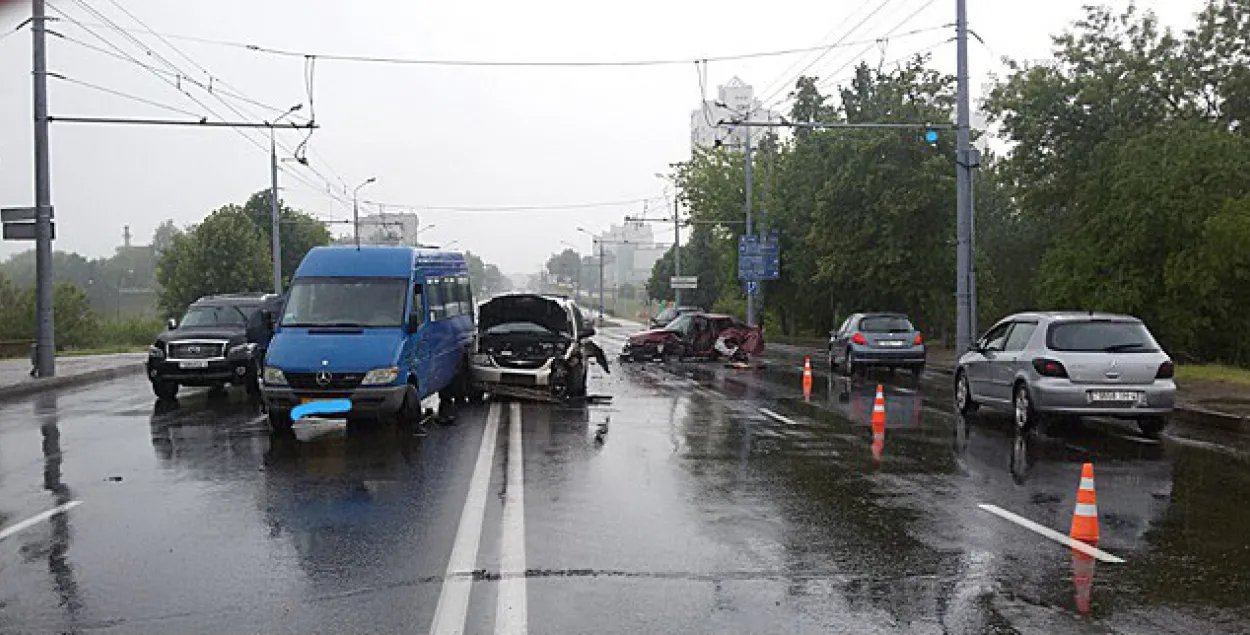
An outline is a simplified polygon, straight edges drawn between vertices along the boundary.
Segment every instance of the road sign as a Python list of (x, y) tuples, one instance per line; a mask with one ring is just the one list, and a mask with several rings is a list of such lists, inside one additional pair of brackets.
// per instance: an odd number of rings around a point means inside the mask
[(746, 293), (751, 296), (759, 296), (760, 283), (757, 281), (750, 281), (746, 283)]
[[(36, 237), (36, 225), (32, 222), (25, 223), (3, 223), (3, 240), (34, 240)], [(50, 222), (51, 238), (55, 241), (55, 224)]]
[(670, 280), (670, 286), (674, 289), (698, 289), (698, 276), (673, 276)]
[(740, 280), (747, 281), (755, 281), (776, 280), (780, 278), (779, 244), (777, 235), (775, 231), (771, 234), (762, 238), (752, 235), (744, 235), (739, 238), (739, 258), (738, 267)]
[[(10, 223), (34, 221), (36, 218), (36, 207), (14, 207), (12, 208), (0, 208), (0, 222), (6, 223)], [(49, 218), (54, 218), (54, 210), (49, 207)]]

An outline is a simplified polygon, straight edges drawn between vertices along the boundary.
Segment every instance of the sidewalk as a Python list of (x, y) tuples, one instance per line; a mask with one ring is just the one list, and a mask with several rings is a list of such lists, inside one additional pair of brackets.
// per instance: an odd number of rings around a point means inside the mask
[(10, 359), (0, 360), (0, 402), (30, 395), (43, 391), (79, 386), (143, 372), (146, 353), (119, 353), (119, 354), (61, 357), (56, 358), (56, 377), (41, 379), (29, 377), (30, 363), (28, 359)]
[[(1250, 431), (1250, 389), (1232, 384), (1210, 381), (1179, 381), (1175, 413), (1178, 419), (1203, 425), (1237, 430)], [(929, 348), (927, 365), (930, 370), (947, 375), (953, 375), (956, 358), (953, 349)], [(797, 355), (810, 356), (814, 359), (823, 359), (826, 353), (824, 342), (814, 340), (810, 342), (798, 342), (783, 344), (766, 344), (775, 351), (792, 351)]]

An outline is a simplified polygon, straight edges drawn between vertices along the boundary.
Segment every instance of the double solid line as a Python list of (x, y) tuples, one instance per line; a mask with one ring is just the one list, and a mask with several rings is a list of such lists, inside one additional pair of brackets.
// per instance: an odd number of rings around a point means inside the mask
[[(437, 635), (458, 635), (465, 632), (466, 623), (483, 527), (490, 480), (503, 408), (503, 404), (492, 402), (490, 411), (451, 553), (430, 632)], [(522, 426), (522, 410), (520, 402), (510, 403), (505, 495), (503, 502), (500, 566), (494, 631), (499, 634), (523, 634), (528, 632), (525, 537)]]

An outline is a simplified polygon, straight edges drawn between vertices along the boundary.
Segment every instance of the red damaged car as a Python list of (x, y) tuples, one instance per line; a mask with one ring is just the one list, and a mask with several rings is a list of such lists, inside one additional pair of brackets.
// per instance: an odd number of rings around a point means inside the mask
[(751, 356), (762, 354), (764, 347), (763, 335), (760, 327), (753, 327), (731, 316), (705, 313), (688, 313), (680, 316), (662, 328), (645, 331), (630, 336), (621, 354), (622, 361), (641, 361), (674, 357), (678, 359), (693, 358), (717, 359), (722, 357), (741, 362)]

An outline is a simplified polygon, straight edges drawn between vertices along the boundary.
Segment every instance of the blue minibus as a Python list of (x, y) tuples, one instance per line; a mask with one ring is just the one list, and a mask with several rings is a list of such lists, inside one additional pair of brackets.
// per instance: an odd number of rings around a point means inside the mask
[(410, 425), (420, 420), (422, 399), (437, 393), (444, 399), (468, 398), (470, 387), (467, 362), (474, 336), (474, 307), (467, 265), (463, 254), (398, 246), (330, 246), (311, 249), (297, 268), (266, 354), (261, 389), (274, 430), (290, 429), (292, 408), (305, 402), (349, 398), (352, 406), (346, 418), (383, 418)]

